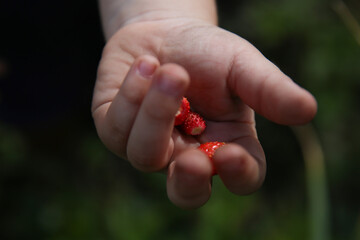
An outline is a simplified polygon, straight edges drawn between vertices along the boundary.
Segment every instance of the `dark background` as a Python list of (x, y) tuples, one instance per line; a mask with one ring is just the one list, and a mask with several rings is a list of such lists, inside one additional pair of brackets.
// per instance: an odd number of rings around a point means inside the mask
[[(268, 174), (264, 186), (254, 195), (243, 197), (234, 196), (225, 189), (218, 178), (214, 178), (213, 196), (205, 206), (195, 211), (184, 211), (175, 207), (168, 201), (165, 190), (165, 176), (158, 174), (142, 174), (106, 150), (98, 138), (91, 118), (90, 107), (97, 67), (104, 44), (96, 1), (22, 1), (1, 1), (0, 6), (0, 226), (0, 239), (241, 239), (360, 239), (359, 177), (360, 95), (360, 31), (357, 27), (360, 19), (360, 3), (355, 0), (345, 2), (317, 0), (218, 1), (221, 26), (247, 39), (300, 85), (312, 92), (319, 102), (319, 113), (306, 129), (310, 130), (309, 141), (318, 141), (326, 165), (315, 168), (305, 163), (301, 141), (293, 128), (276, 125), (257, 115), (259, 136), (268, 158)], [(319, 186), (311, 192), (312, 186)], [(325, 219), (318, 216), (325, 213)]]

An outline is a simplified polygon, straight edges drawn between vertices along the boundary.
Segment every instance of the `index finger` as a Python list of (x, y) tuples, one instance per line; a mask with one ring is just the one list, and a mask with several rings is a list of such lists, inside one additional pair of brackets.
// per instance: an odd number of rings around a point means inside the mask
[(127, 147), (128, 158), (133, 165), (140, 170), (145, 171), (157, 171), (165, 168), (168, 164), (173, 151), (173, 143), (171, 137), (173, 131), (175, 115), (179, 107), (181, 100), (190, 81), (188, 74), (181, 66), (174, 64), (164, 64), (158, 68), (154, 75), (152, 84), (141, 105), (130, 134)]

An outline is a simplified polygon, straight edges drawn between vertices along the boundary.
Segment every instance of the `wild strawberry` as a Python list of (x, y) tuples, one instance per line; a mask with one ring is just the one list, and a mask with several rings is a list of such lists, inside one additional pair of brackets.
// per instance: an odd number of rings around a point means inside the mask
[(211, 162), (213, 167), (213, 170), (212, 175), (214, 175), (216, 174), (216, 170), (213, 163), (213, 157), (217, 149), (225, 144), (224, 142), (220, 142), (214, 141), (216, 142), (209, 142), (202, 144), (197, 148), (202, 151), (207, 155)]
[(206, 126), (204, 119), (197, 113), (190, 111), (187, 118), (185, 120), (183, 124), (181, 125), (182, 129), (186, 134), (191, 135), (199, 135), (205, 130)]
[(183, 123), (188, 116), (190, 109), (190, 105), (188, 100), (184, 97), (183, 98), (181, 104), (175, 116), (175, 120), (174, 124), (175, 126), (180, 125)]

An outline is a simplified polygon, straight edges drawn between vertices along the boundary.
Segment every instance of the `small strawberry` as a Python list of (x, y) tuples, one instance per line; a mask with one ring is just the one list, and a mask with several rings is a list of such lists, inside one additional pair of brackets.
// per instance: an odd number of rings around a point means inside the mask
[[(213, 158), (214, 155), (216, 150), (220, 147), (226, 144), (224, 143), (226, 142), (220, 142), (214, 141), (216, 142), (209, 142), (202, 144), (197, 148), (202, 151), (207, 155), (211, 162), (213, 164)], [(213, 166), (213, 170), (212, 175), (214, 175), (216, 174), (216, 170), (214, 166), (214, 164)]]
[(181, 104), (175, 116), (175, 119), (174, 126), (177, 126), (182, 124), (188, 116), (190, 109), (190, 105), (188, 100), (186, 99), (188, 98), (183, 97)]
[(187, 134), (190, 135), (199, 135), (205, 130), (206, 126), (204, 119), (197, 113), (190, 111), (187, 118), (181, 126), (183, 131)]

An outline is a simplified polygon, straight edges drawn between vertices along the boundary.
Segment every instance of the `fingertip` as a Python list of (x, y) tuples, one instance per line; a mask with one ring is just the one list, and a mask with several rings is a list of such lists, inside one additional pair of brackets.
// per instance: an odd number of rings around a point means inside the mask
[(311, 121), (315, 116), (317, 112), (317, 102), (313, 95), (304, 89), (296, 85), (293, 90), (284, 101), (280, 101), (283, 104), (278, 107), (276, 116), (273, 117), (274, 121), (280, 124), (287, 125), (300, 125), (305, 124)]
[(175, 64), (171, 63), (167, 63), (158, 68), (155, 74), (154, 83), (158, 90), (168, 95), (176, 97), (182, 97), (190, 82), (190, 78), (188, 73), (182, 66)]
[(177, 161), (177, 166), (176, 164), (178, 176), (182, 178), (183, 177), (185, 178), (190, 176), (195, 179), (195, 180), (200, 182), (204, 180), (209, 179), (211, 176), (212, 167), (208, 160), (206, 156), (199, 151), (195, 150), (190, 150), (192, 151), (188, 151), (184, 154), (176, 159)]
[[(247, 164), (246, 159), (247, 155), (245, 151), (245, 150), (238, 146), (233, 145), (232, 143), (228, 143), (221, 148), (219, 148), (216, 152), (213, 157), (213, 162), (218, 174), (222, 178), (230, 173), (234, 175), (240, 175), (246, 170), (246, 166), (245, 165)], [(236, 161), (233, 160), (236, 158)]]
[(176, 205), (185, 209), (192, 209), (200, 207), (207, 202), (210, 197), (211, 191), (211, 183), (212, 167), (206, 156), (199, 151), (194, 149), (185, 152), (181, 154), (170, 164), (168, 172), (167, 191), (169, 199)]
[(259, 162), (254, 159), (244, 148), (239, 145), (230, 143), (218, 149), (218, 150), (214, 156), (214, 164), (217, 170), (217, 172), (224, 184), (229, 190), (235, 194), (240, 195), (247, 195), (252, 193), (256, 191), (262, 184), (264, 180), (265, 175), (264, 170), (260, 168)]
[(293, 123), (296, 125), (303, 124), (305, 124), (311, 121), (316, 115), (318, 108), (317, 102), (314, 96), (308, 92), (309, 91), (304, 90), (305, 92), (303, 96), (303, 100), (299, 101), (303, 104), (299, 104), (299, 112), (301, 113), (302, 119), (300, 118), (298, 119), (301, 121)]

